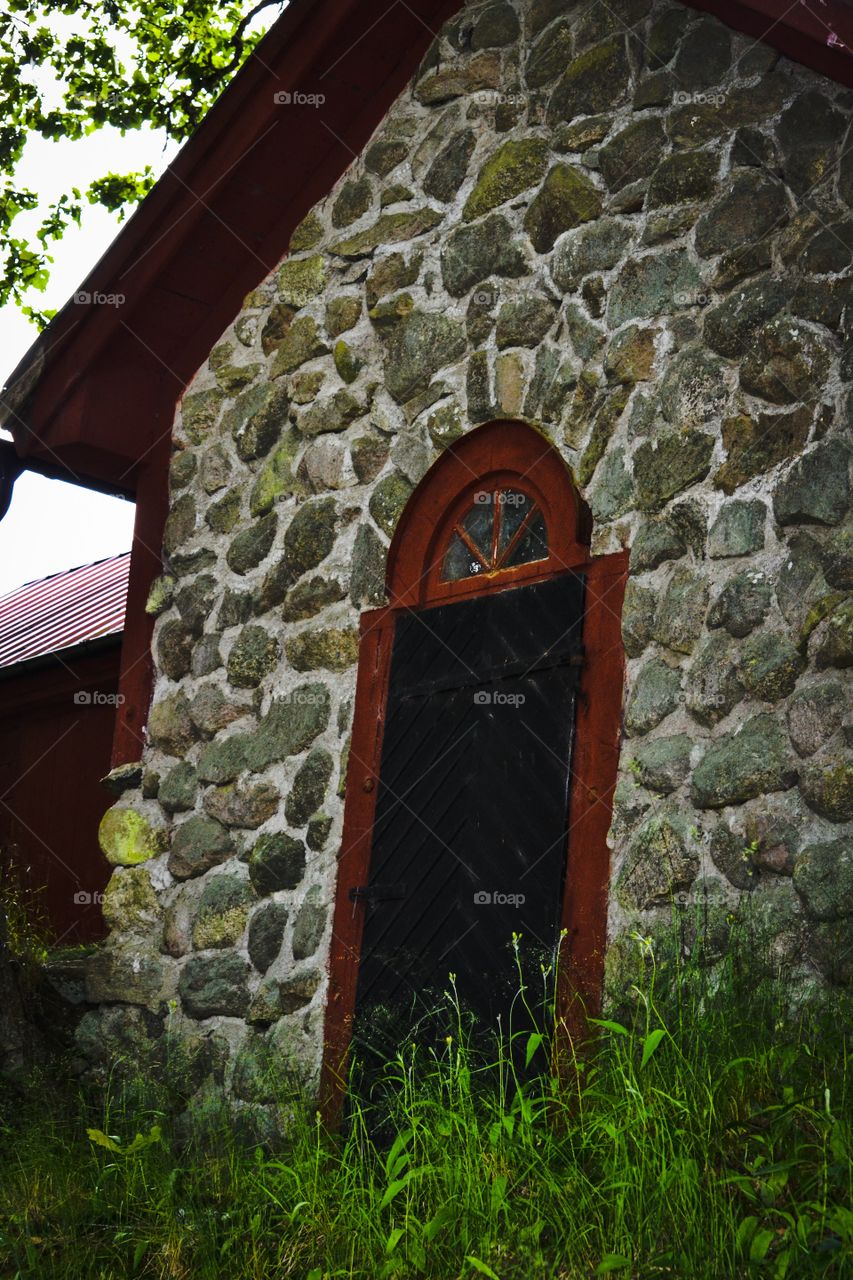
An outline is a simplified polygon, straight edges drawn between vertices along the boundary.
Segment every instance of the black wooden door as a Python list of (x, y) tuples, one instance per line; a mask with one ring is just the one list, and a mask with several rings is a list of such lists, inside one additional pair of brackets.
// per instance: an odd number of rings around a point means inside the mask
[(581, 575), (570, 573), (539, 583), (399, 616), (395, 631), (369, 882), (350, 891), (355, 902), (364, 901), (366, 914), (356, 1003), (355, 1045), (390, 1049), (389, 1028), (402, 1035), (437, 1003), (454, 972), (463, 1005), (477, 1016), (479, 1025), (493, 1025), (499, 1014), (506, 1030), (510, 1002), (517, 987), (512, 936), (523, 935), (519, 951), (535, 984), (541, 958), (551, 959), (558, 939), (564, 873), (575, 692), (580, 668), (584, 581)]

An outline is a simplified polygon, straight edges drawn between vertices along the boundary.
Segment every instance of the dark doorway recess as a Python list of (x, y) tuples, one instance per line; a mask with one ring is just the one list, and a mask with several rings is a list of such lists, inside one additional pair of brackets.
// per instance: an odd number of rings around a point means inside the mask
[(457, 974), (460, 999), (484, 1027), (510, 1028), (510, 1008), (518, 983), (511, 942), (514, 933), (522, 936), (520, 955), (534, 963), (530, 979), (535, 992), (539, 961), (552, 962), (560, 927), (576, 684), (580, 672), (584, 577), (569, 572), (547, 581), (401, 615), (396, 624), (369, 877), (366, 885), (349, 890), (356, 903), (363, 895), (365, 916), (356, 1005), (355, 1035), (368, 1049), (381, 1029), (399, 1027), (400, 1019), (416, 1021), (440, 1003), (450, 972)]
[(323, 1087), (327, 1116), (336, 1117), (351, 1046), (393, 1050), (401, 1036), (439, 1004), (453, 972), (463, 1006), (483, 1025), (506, 1027), (517, 979), (515, 952), (530, 983), (559, 954), (558, 1008), (568, 1035), (580, 1031), (582, 1014), (598, 1009), (605, 942), (609, 855), (606, 842), (617, 763), (623, 665), (620, 620), (628, 556), (589, 557), (590, 518), (560, 457), (544, 437), (525, 425), (502, 422), (478, 429), (447, 451), (424, 478), (407, 506), (390, 549), (387, 585), (391, 606), (364, 614), (332, 948)]

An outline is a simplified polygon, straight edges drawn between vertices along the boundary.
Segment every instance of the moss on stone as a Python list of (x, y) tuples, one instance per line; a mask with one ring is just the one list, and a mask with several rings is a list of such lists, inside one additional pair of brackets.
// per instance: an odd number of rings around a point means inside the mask
[(554, 91), (549, 108), (549, 124), (556, 124), (562, 121), (572, 121), (575, 116), (590, 115), (611, 109), (625, 97), (629, 82), (629, 71), (624, 37), (618, 36), (587, 50), (573, 59)]
[(688, 889), (698, 873), (700, 865), (699, 853), (684, 816), (674, 810), (660, 810), (645, 820), (633, 839), (615, 887), (616, 898), (627, 909), (647, 909), (653, 906), (666, 904), (674, 893)]
[(211, 530), (217, 533), (230, 533), (239, 519), (243, 493), (242, 488), (238, 486), (230, 490), (209, 508), (205, 515), (205, 521)]
[(375, 327), (388, 327), (406, 318), (414, 309), (414, 301), (409, 293), (403, 292), (385, 301), (379, 302), (370, 308), (368, 315)]
[(331, 220), (333, 227), (340, 229), (348, 226), (359, 219), (370, 207), (373, 196), (373, 187), (370, 179), (364, 176), (357, 179), (349, 179), (342, 185), (332, 207)]
[(214, 876), (206, 882), (202, 891), (192, 933), (193, 945), (199, 950), (232, 946), (239, 940), (245, 928), (250, 906), (255, 899), (255, 894), (250, 882), (242, 876), (227, 873)]
[(368, 256), (379, 246), (407, 241), (423, 234), (435, 227), (443, 219), (441, 214), (429, 208), (382, 215), (373, 226), (331, 246), (331, 252), (343, 258), (356, 258)]
[(247, 916), (247, 908), (235, 907), (197, 921), (193, 931), (193, 944), (199, 950), (210, 949), (230, 946), (235, 944), (241, 936), (245, 927)]
[(226, 554), (226, 559), (229, 566), (235, 573), (243, 575), (261, 563), (271, 549), (275, 536), (278, 522), (275, 514), (269, 514), (240, 532), (231, 543)]
[(215, 376), (218, 384), (226, 391), (230, 393), (240, 390), (252, 383), (261, 371), (261, 365), (257, 363), (243, 365), (230, 364), (219, 367), (216, 371)]
[(458, 406), (452, 402), (442, 406), (431, 415), (427, 423), (427, 428), (430, 438), (438, 450), (445, 448), (464, 433), (464, 428), (460, 411)]
[(740, 678), (748, 691), (757, 697), (774, 703), (792, 692), (804, 664), (802, 656), (786, 635), (770, 632), (760, 632), (748, 639), (743, 647), (739, 667)]
[(383, 189), (380, 195), (380, 207), (384, 208), (391, 205), (399, 203), (404, 203), (414, 198), (414, 193), (411, 188), (401, 183), (391, 184)]
[(848, 759), (833, 759), (828, 761), (814, 761), (807, 765), (800, 779), (800, 790), (810, 808), (832, 822), (845, 822), (853, 818), (853, 765)]
[(786, 739), (779, 724), (769, 715), (763, 714), (753, 717), (735, 732), (714, 741), (693, 773), (691, 794), (693, 802), (698, 808), (718, 808), (740, 803), (766, 793), (782, 789), (785, 784), (785, 768), (788, 756)]
[(299, 438), (293, 430), (288, 428), (282, 435), (281, 441), (266, 461), (257, 476), (250, 495), (250, 511), (253, 516), (258, 517), (268, 515), (279, 498), (288, 497), (304, 492), (304, 486), (293, 470), (293, 463), (300, 444)]
[(412, 492), (412, 486), (399, 472), (393, 472), (380, 481), (374, 490), (369, 501), (370, 514), (382, 530), (390, 537)]
[(277, 439), (287, 418), (288, 402), (287, 387), (281, 383), (265, 383), (245, 390), (226, 413), (223, 420), (223, 430), (230, 433), (235, 442), (238, 455), (242, 461), (250, 461), (266, 455)]
[(289, 248), (291, 253), (302, 252), (314, 247), (321, 240), (323, 233), (323, 228), (317, 213), (312, 210), (294, 229), (291, 236)]
[(714, 486), (729, 494), (755, 476), (770, 470), (779, 463), (795, 455), (807, 440), (814, 411), (804, 405), (789, 412), (776, 414), (762, 413), (754, 417), (744, 414), (727, 417), (722, 421), (722, 443), (727, 452), (727, 459), (714, 475)]
[(134, 866), (160, 854), (167, 847), (168, 837), (164, 828), (154, 826), (143, 815), (132, 809), (114, 807), (107, 811), (100, 823), (98, 836), (101, 849), (110, 863), (117, 866)]
[(299, 309), (321, 293), (326, 281), (326, 270), (323, 256), (318, 254), (304, 259), (288, 259), (280, 266), (278, 274), (278, 288), (281, 301), (286, 305)]
[(171, 492), (177, 491), (186, 487), (194, 477), (198, 463), (195, 453), (189, 450), (181, 450), (173, 455), (169, 471), (169, 487)]
[(687, 430), (662, 436), (655, 444), (647, 441), (641, 444), (634, 457), (634, 474), (638, 491), (638, 502), (641, 509), (647, 511), (657, 510), (676, 494), (690, 485), (703, 479), (708, 474), (714, 447), (714, 436), (693, 430)]
[(294, 371), (307, 361), (328, 353), (328, 348), (319, 333), (316, 321), (311, 316), (305, 315), (294, 320), (278, 344), (270, 375), (273, 379)]
[(175, 579), (169, 575), (159, 575), (151, 585), (145, 607), (145, 612), (150, 615), (157, 616), (166, 610), (172, 602), (175, 586)]
[(564, 232), (598, 217), (602, 209), (602, 196), (588, 177), (578, 168), (565, 164), (557, 164), (551, 168), (541, 188), (530, 205), (523, 224), (537, 252), (546, 253), (552, 249), (557, 238)]
[(183, 756), (197, 738), (197, 734), (189, 713), (189, 702), (183, 692), (179, 691), (158, 699), (152, 707), (148, 723), (148, 733), (150, 741), (166, 753), (178, 757)]
[(619, 387), (607, 395), (596, 415), (592, 433), (589, 441), (580, 461), (578, 473), (578, 479), (581, 485), (587, 485), (603, 455), (629, 397), (630, 389), (626, 387)]
[(185, 494), (172, 504), (165, 523), (163, 538), (163, 545), (167, 554), (172, 554), (185, 544), (194, 534), (197, 521), (197, 510), (194, 498), (189, 494)]
[(325, 316), (325, 323), (328, 334), (333, 338), (353, 328), (360, 317), (362, 310), (362, 303), (360, 298), (356, 297), (344, 296), (330, 299), (327, 304)]
[(263, 678), (274, 668), (280, 655), (280, 647), (277, 639), (262, 626), (251, 624), (242, 630), (230, 652), (227, 665), (229, 683), (238, 688), (256, 688)]
[(333, 356), (336, 369), (343, 382), (348, 384), (354, 382), (362, 368), (363, 362), (352, 350), (347, 342), (343, 339), (339, 339), (334, 348)]
[(127, 933), (150, 933), (161, 913), (160, 905), (147, 871), (143, 866), (127, 866), (115, 871), (107, 885), (102, 906), (104, 919), (110, 929)]
[(541, 179), (547, 166), (548, 150), (547, 143), (540, 139), (509, 140), (482, 166), (475, 185), (466, 202), (463, 211), (463, 220), (469, 221), (476, 219), (531, 187)]
[(365, 412), (365, 407), (349, 390), (342, 389), (326, 399), (317, 401), (301, 415), (298, 421), (299, 432), (304, 436), (311, 437), (328, 433), (337, 433), (343, 431)]
[(181, 418), (184, 432), (192, 443), (201, 445), (217, 423), (224, 396), (223, 391), (218, 388), (186, 395), (181, 402)]
[(358, 632), (352, 628), (327, 628), (322, 630), (303, 632), (286, 642), (286, 655), (292, 667), (298, 671), (307, 671), (321, 668), (334, 671), (342, 671), (355, 664), (358, 656)]
[(386, 439), (379, 436), (362, 436), (351, 442), (350, 451), (353, 468), (358, 479), (363, 484), (368, 484), (378, 475), (384, 465), (389, 453), (389, 445)]

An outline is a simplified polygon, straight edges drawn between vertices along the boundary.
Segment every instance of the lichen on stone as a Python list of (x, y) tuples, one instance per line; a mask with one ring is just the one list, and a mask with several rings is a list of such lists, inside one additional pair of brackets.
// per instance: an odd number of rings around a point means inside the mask
[(100, 847), (109, 862), (116, 866), (134, 866), (157, 856), (167, 847), (167, 834), (165, 828), (153, 824), (141, 813), (133, 809), (114, 807), (107, 811), (100, 823), (98, 835)]

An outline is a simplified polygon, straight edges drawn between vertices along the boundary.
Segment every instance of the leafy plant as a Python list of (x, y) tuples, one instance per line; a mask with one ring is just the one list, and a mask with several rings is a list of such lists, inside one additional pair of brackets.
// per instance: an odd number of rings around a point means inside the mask
[(137, 7), (110, 0), (7, 0), (0, 15), (0, 97), (4, 106), (0, 130), (0, 307), (12, 301), (41, 328), (54, 313), (24, 304), (28, 289), (45, 290), (52, 262), (51, 249), (72, 223), (79, 224), (85, 200), (122, 213), (145, 195), (155, 180), (151, 170), (104, 174), (83, 192), (74, 186), (44, 210), (34, 236), (27, 240), (13, 231), (18, 216), (38, 207), (38, 193), (21, 186), (16, 175), (28, 138), (79, 140), (108, 125), (126, 133), (148, 124), (180, 142), (191, 134), (219, 93), (254, 48), (262, 33), (258, 23), (265, 10), (283, 7), (285, 0), (258, 0), (254, 5), (198, 0), (189, 5), (163, 0)]

